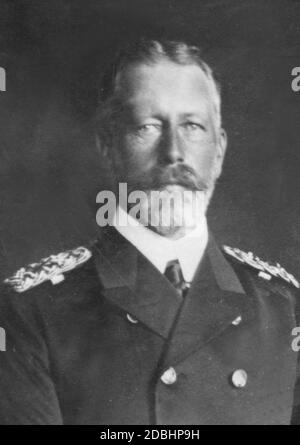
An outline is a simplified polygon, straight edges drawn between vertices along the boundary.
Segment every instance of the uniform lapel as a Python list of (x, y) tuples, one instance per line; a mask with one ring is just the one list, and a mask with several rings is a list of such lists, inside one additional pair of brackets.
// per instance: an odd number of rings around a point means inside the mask
[(104, 295), (111, 303), (138, 320), (157, 334), (170, 341), (166, 351), (165, 362), (175, 363), (181, 360), (219, 335), (240, 315), (244, 321), (252, 315), (251, 300), (246, 294), (235, 272), (215, 243), (211, 236), (203, 259), (198, 267), (193, 283), (184, 301), (178, 295), (176, 291), (168, 281), (136, 248), (118, 233), (115, 228), (108, 228), (96, 246), (94, 255), (96, 269), (100, 279)]
[(114, 228), (110, 227), (103, 234), (95, 248), (94, 256), (96, 269), (103, 287), (103, 293), (108, 300), (164, 338), (168, 338), (170, 331), (182, 302), (176, 291), (164, 276), (130, 243)]
[(177, 324), (174, 330), (168, 351), (166, 357), (166, 361), (173, 364), (183, 359), (196, 350), (202, 347), (208, 342), (222, 333), (237, 317), (241, 316), (244, 321), (251, 316), (252, 312), (251, 303), (244, 290), (236, 274), (223, 255), (215, 243), (211, 236), (203, 259), (197, 270), (194, 280), (183, 304)]

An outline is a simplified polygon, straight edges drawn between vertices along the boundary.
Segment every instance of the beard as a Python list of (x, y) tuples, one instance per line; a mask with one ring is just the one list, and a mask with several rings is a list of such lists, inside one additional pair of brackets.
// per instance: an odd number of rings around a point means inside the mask
[(140, 222), (161, 235), (173, 238), (179, 238), (195, 228), (205, 216), (208, 205), (207, 195), (202, 191), (193, 191), (187, 190), (180, 186), (176, 185), (169, 185), (161, 191), (147, 191), (147, 199), (141, 202), (140, 211)]
[(191, 167), (181, 164), (173, 166), (161, 168), (157, 167), (145, 175), (136, 178), (128, 184), (129, 188), (133, 193), (137, 190), (144, 192), (147, 198), (140, 201), (139, 205), (138, 214), (136, 218), (142, 224), (160, 235), (170, 238), (177, 239), (185, 235), (196, 227), (206, 215), (207, 209), (215, 187), (215, 181), (212, 176), (208, 179), (199, 178)]

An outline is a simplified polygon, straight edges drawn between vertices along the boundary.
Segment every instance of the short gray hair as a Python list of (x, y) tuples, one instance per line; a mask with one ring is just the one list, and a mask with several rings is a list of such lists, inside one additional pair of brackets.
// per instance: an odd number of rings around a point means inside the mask
[(116, 57), (108, 68), (103, 77), (99, 93), (97, 113), (97, 121), (98, 131), (100, 135), (107, 134), (108, 128), (111, 124), (115, 113), (114, 106), (115, 99), (119, 84), (119, 80), (122, 74), (129, 65), (139, 63), (152, 64), (157, 63), (163, 60), (168, 60), (181, 65), (196, 65), (200, 67), (207, 79), (210, 87), (212, 100), (216, 117), (217, 126), (220, 127), (222, 122), (221, 113), (221, 88), (219, 83), (216, 79), (210, 66), (203, 60), (200, 48), (196, 46), (189, 45), (183, 42), (166, 40), (164, 41), (141, 39), (133, 43), (128, 44), (119, 51)]

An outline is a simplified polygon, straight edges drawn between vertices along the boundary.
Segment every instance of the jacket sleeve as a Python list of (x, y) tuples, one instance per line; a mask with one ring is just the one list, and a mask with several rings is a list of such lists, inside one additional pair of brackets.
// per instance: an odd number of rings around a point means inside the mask
[(12, 425), (35, 424), (54, 425), (63, 423), (60, 407), (52, 377), (49, 363), (48, 350), (43, 332), (43, 327), (35, 299), (26, 293), (18, 294), (3, 288), (0, 294), (0, 425)]

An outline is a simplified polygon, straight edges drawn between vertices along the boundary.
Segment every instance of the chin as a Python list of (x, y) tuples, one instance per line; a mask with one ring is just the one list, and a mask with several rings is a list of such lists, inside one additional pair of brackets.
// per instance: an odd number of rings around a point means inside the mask
[(183, 233), (191, 230), (196, 227), (205, 216), (211, 194), (203, 191), (194, 191), (188, 190), (179, 185), (168, 185), (159, 191), (147, 191), (148, 200), (141, 206), (141, 222), (153, 230), (165, 236), (171, 236), (177, 233)]

